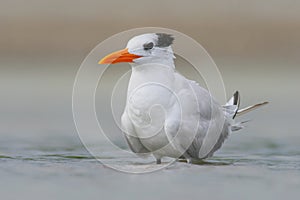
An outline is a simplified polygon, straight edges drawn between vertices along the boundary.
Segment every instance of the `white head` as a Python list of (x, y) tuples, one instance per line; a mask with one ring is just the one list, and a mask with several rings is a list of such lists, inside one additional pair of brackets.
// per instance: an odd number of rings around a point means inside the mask
[(125, 49), (110, 54), (99, 61), (99, 64), (111, 64), (123, 62), (127, 62), (132, 64), (132, 66), (146, 64), (156, 63), (173, 65), (173, 60), (175, 57), (172, 50), (171, 45), (174, 39), (171, 35), (163, 33), (150, 33), (136, 36), (129, 40)]

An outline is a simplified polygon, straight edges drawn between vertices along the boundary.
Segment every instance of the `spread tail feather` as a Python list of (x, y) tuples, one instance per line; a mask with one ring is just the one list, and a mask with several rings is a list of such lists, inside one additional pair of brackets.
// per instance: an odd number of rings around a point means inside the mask
[(250, 106), (247, 107), (242, 109), (239, 109), (236, 114), (238, 116), (240, 116), (247, 113), (260, 107), (269, 103), (270, 102), (262, 102), (264, 103), (260, 103)]
[(240, 96), (238, 91), (236, 91), (229, 101), (226, 103), (227, 104), (222, 107), (226, 110), (225, 111), (229, 117), (233, 119), (235, 118), (239, 108), (240, 102)]
[[(257, 104), (251, 106), (245, 107), (247, 108), (240, 109), (237, 111), (236, 116), (239, 116), (245, 114), (258, 108), (264, 105), (268, 104), (268, 102), (265, 102)], [(248, 122), (250, 120), (246, 120), (248, 121), (245, 121), (234, 123), (231, 125), (231, 131), (237, 131), (244, 128), (244, 124)]]
[(243, 128), (244, 128), (244, 124), (249, 121), (235, 122), (235, 120), (234, 120), (236, 116), (239, 116), (245, 114), (262, 106), (268, 104), (268, 102), (265, 102), (257, 104), (241, 109), (239, 109), (240, 101), (240, 96), (238, 91), (236, 91), (231, 99), (223, 106), (225, 113), (228, 117), (228, 118), (232, 119), (231, 130), (232, 131), (237, 131)]
[(232, 125), (231, 126), (231, 131), (237, 131), (244, 128), (245, 126), (243, 125), (251, 120), (245, 120), (247, 121), (238, 122)]

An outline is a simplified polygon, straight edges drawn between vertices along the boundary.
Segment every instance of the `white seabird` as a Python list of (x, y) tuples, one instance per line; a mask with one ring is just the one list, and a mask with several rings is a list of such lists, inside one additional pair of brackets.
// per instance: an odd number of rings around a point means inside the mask
[(184, 77), (175, 70), (174, 59), (175, 57), (172, 50), (171, 45), (174, 39), (172, 35), (161, 33), (150, 33), (137, 36), (131, 39), (128, 43), (126, 48), (108, 55), (98, 62), (101, 64), (111, 64), (123, 62), (127, 62), (131, 64), (132, 68), (132, 73), (129, 83), (125, 110), (122, 116), (121, 121), (124, 134), (130, 148), (133, 152), (141, 156), (152, 154), (156, 159), (156, 163), (160, 165), (162, 157), (180, 158), (185, 159), (189, 162), (200, 160), (212, 156), (214, 152), (220, 148), (225, 140), (232, 131), (236, 131), (243, 128), (242, 123), (235, 123), (235, 117), (268, 103), (266, 102), (247, 107), (243, 109), (239, 109), (239, 104), (240, 100), (239, 93), (235, 92), (232, 98), (223, 106), (216, 102), (207, 90), (201, 87), (195, 82)]

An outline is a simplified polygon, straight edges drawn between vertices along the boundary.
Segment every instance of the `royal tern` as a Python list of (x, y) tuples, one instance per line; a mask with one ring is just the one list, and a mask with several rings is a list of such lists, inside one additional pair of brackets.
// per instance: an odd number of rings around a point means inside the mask
[(180, 158), (185, 159), (189, 162), (200, 160), (212, 156), (214, 152), (220, 148), (225, 140), (232, 131), (236, 131), (243, 128), (242, 122), (235, 122), (235, 117), (268, 103), (266, 102), (247, 107), (243, 109), (239, 109), (240, 97), (238, 92), (235, 92), (232, 98), (223, 106), (216, 102), (207, 90), (198, 85), (195, 81), (190, 80), (178, 73), (175, 69), (174, 61), (175, 57), (171, 48), (174, 38), (172, 35), (164, 33), (150, 33), (136, 36), (129, 40), (125, 49), (109, 54), (99, 61), (99, 64), (111, 64), (123, 62), (131, 63), (132, 72), (128, 88), (126, 104), (121, 120), (122, 128), (126, 139), (131, 150), (135, 153), (141, 156), (152, 154), (156, 159), (156, 163), (160, 165), (162, 157)]

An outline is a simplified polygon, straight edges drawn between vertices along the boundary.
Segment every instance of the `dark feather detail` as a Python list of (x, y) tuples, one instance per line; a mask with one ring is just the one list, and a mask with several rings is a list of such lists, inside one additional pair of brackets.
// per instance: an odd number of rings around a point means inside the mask
[(240, 105), (240, 96), (238, 91), (236, 91), (233, 96), (233, 105), (236, 105), (237, 107), (237, 109), (233, 117), (233, 120), (236, 116)]
[(158, 35), (158, 40), (156, 46), (159, 47), (166, 47), (170, 46), (173, 42), (174, 41), (174, 37), (172, 35), (164, 33), (156, 33), (157, 37)]
[(240, 100), (239, 93), (240, 92), (236, 91), (233, 96), (234, 96), (234, 103), (233, 104), (238, 106), (238, 108), (240, 103), (239, 100)]

